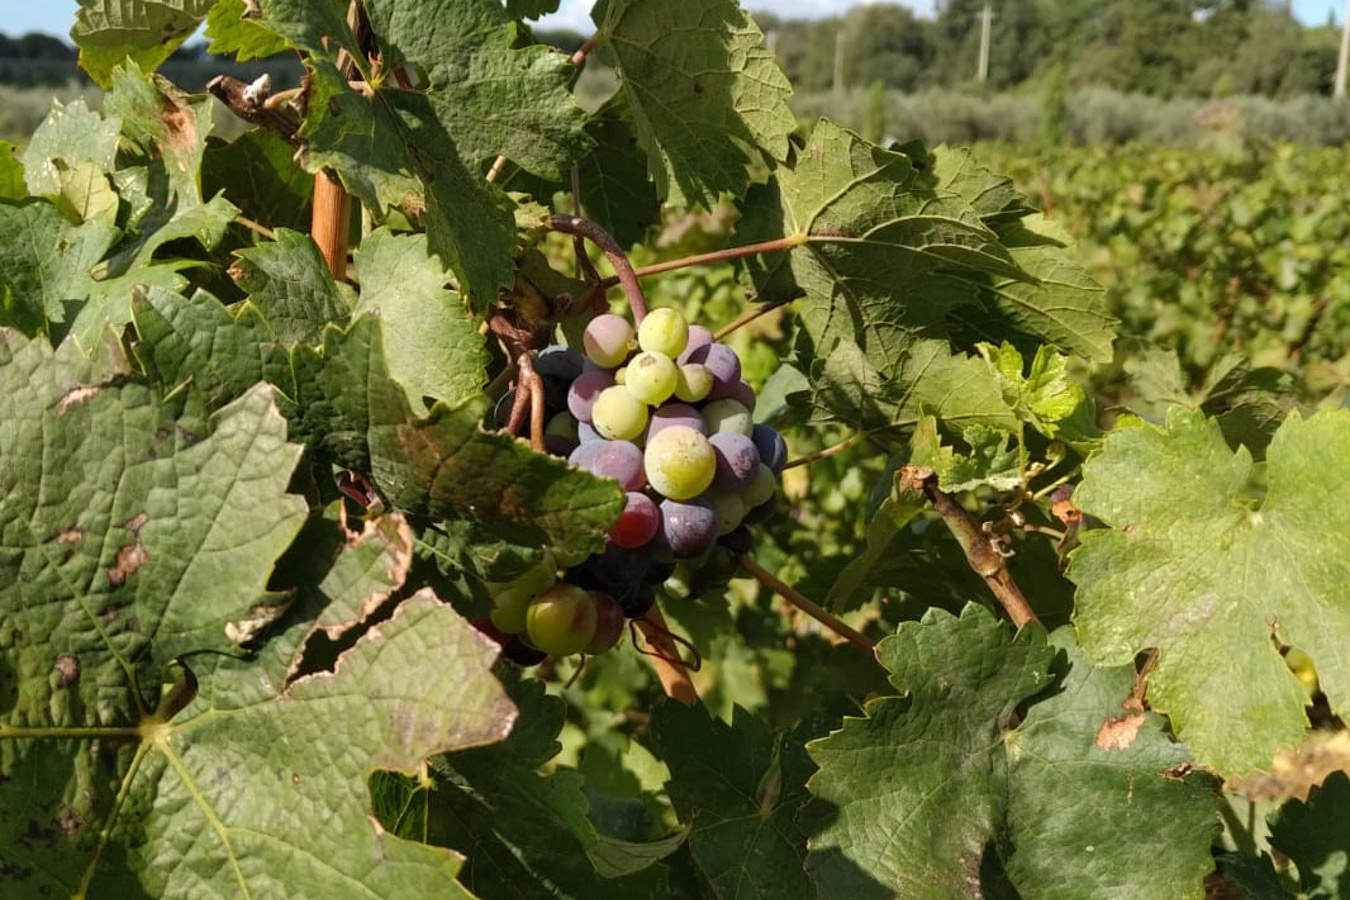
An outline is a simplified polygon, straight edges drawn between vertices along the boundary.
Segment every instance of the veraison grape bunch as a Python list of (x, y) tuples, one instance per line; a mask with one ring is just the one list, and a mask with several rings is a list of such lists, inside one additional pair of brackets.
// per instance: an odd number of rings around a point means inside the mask
[[(655, 600), (657, 588), (681, 568), (682, 581), (696, 594), (726, 586), (752, 543), (750, 526), (770, 516), (776, 507), (777, 478), (786, 461), (787, 446), (777, 430), (753, 423), (754, 391), (741, 377), (741, 363), (732, 348), (716, 342), (708, 328), (689, 324), (679, 311), (662, 307), (647, 315), (636, 330), (624, 316), (598, 315), (585, 328), (582, 351), (562, 345), (545, 347), (534, 363), (543, 382), (547, 414), (546, 451), (596, 475), (616, 479), (626, 492), (627, 506), (607, 537), (604, 551), (584, 559), (568, 560), (547, 552), (539, 563), (511, 583), (490, 585), (494, 598), (491, 624), (507, 637), (506, 654), (526, 666), (551, 656), (603, 652), (618, 643), (627, 620), (645, 617)], [(515, 398), (510, 390), (497, 405), (497, 425), (505, 425)]]

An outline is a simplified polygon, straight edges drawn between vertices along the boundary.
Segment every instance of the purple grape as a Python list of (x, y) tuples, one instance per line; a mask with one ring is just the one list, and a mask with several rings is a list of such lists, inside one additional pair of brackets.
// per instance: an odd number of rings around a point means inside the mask
[(601, 443), (589, 468), (592, 473), (604, 477), (610, 477), (620, 482), (626, 491), (637, 491), (644, 487), (646, 482), (643, 451), (629, 441), (607, 441)]
[(596, 457), (603, 445), (601, 441), (582, 442), (568, 455), (568, 464), (591, 472)]
[(755, 404), (755, 394), (752, 387), (741, 379), (732, 389), (727, 395), (730, 399), (734, 399), (740, 402), (749, 410), (753, 411)]
[(660, 527), (660, 512), (653, 500), (645, 494), (629, 490), (626, 495), (626, 506), (618, 521), (608, 534), (609, 539), (620, 547), (634, 549), (644, 546), (654, 538)]
[(605, 440), (594, 427), (591, 423), (577, 422), (577, 435), (579, 443), (585, 443)]
[(555, 374), (541, 375), (541, 381), (544, 387), (545, 405), (550, 414), (566, 410), (568, 406), (570, 387), (572, 380)]
[(737, 557), (749, 552), (753, 545), (753, 537), (749, 527), (742, 524), (727, 534), (718, 539), (718, 544), (728, 549)]
[(582, 373), (583, 359), (580, 353), (573, 349), (564, 345), (551, 345), (540, 350), (535, 361), (535, 369), (542, 376), (556, 376), (567, 382), (574, 380)]
[(716, 513), (707, 501), (698, 498), (687, 501), (664, 500), (661, 504), (662, 520), (662, 534), (675, 558), (680, 559), (697, 556), (707, 551), (714, 543), (718, 535), (718, 525)]
[(775, 475), (780, 474), (787, 460), (787, 449), (785, 441), (778, 431), (767, 425), (758, 424), (753, 427), (752, 439), (759, 454), (761, 461), (767, 465)]
[(714, 382), (710, 398), (730, 397), (741, 379), (741, 368), (739, 359), (731, 348), (723, 344), (713, 343), (697, 349), (691, 354), (688, 361), (705, 365), (712, 373)]
[(633, 326), (623, 317), (609, 313), (594, 317), (587, 325), (583, 335), (583, 343), (586, 357), (601, 365), (615, 367), (622, 364), (636, 344)]
[(760, 456), (753, 441), (743, 434), (732, 432), (720, 432), (709, 439), (714, 451), (716, 462), (716, 472), (711, 487), (716, 491), (735, 492), (746, 486), (754, 476), (760, 463)]
[(706, 436), (708, 427), (699, 412), (690, 405), (676, 403), (664, 406), (656, 410), (651, 414), (644, 440), (650, 440), (654, 435), (667, 428), (679, 425), (687, 426)]
[(714, 337), (711, 331), (702, 325), (688, 325), (688, 338), (686, 346), (677, 359), (678, 363), (683, 364), (689, 362), (692, 354), (697, 350), (713, 343)]
[(568, 571), (566, 581), (589, 590), (603, 591), (613, 597), (624, 610), (626, 617), (634, 617), (629, 609), (641, 609), (636, 615), (643, 615), (651, 604), (644, 599), (651, 589), (645, 583), (650, 558), (645, 548), (641, 550), (625, 549), (611, 542), (606, 545), (604, 551), (587, 558), (584, 562)]
[(614, 384), (613, 376), (609, 371), (598, 370), (584, 373), (571, 383), (567, 401), (567, 408), (579, 422), (592, 423), (592, 406), (601, 392)]

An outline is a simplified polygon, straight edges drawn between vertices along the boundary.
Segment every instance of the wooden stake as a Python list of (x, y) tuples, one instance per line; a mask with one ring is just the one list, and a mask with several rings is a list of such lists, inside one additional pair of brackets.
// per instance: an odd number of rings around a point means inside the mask
[(311, 235), (323, 255), (334, 278), (338, 280), (345, 280), (347, 272), (347, 256), (351, 207), (350, 197), (330, 170), (323, 170), (315, 175), (311, 225)]
[(699, 697), (687, 669), (675, 661), (681, 658), (679, 648), (671, 638), (669, 629), (658, 606), (653, 604), (645, 617), (634, 621), (651, 651), (649, 655), (664, 692), (670, 697), (686, 705), (693, 705), (699, 702)]

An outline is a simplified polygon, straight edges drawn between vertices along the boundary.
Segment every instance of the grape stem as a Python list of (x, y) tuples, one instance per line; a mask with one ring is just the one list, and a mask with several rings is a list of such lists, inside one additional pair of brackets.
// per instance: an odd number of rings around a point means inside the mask
[(962, 547), (971, 568), (982, 578), (998, 600), (1016, 627), (1020, 628), (1032, 622), (1041, 623), (1007, 569), (1005, 557), (990, 534), (985, 533), (950, 495), (940, 489), (937, 474), (930, 467), (903, 466), (896, 476), (897, 484), (904, 490), (922, 491)]
[(596, 244), (605, 254), (617, 273), (617, 283), (623, 286), (636, 324), (640, 324), (647, 314), (647, 304), (635, 271), (623, 250), (611, 235), (598, 225), (579, 216), (567, 215), (552, 215), (545, 222), (551, 230), (583, 237)]
[(518, 359), (519, 379), (519, 390), (528, 394), (530, 403), (530, 444), (533, 451), (542, 454), (546, 452), (544, 442), (545, 420), (545, 394), (542, 379), (533, 366), (533, 357), (531, 351), (522, 352)]
[(700, 700), (686, 666), (679, 662), (679, 652), (658, 605), (653, 604), (644, 618), (633, 620), (651, 651), (648, 655), (651, 659), (659, 681), (666, 695), (686, 705), (694, 705)]
[(588, 56), (594, 49), (602, 38), (601, 32), (597, 31), (582, 44), (570, 57), (569, 62), (574, 66), (583, 66)]
[(807, 465), (833, 456), (852, 448), (865, 440), (868, 435), (864, 432), (857, 432), (844, 440), (824, 449), (792, 460), (784, 464), (784, 469)]
[(740, 560), (740, 566), (762, 585), (777, 594), (789, 603), (860, 649), (875, 657), (876, 645), (873, 641), (812, 601), (765, 569), (749, 556), (745, 555)]
[[(710, 252), (658, 263), (635, 270), (637, 276), (641, 278), (691, 266), (716, 263), (759, 254), (787, 250), (805, 243), (807, 234), (794, 234), (785, 237), (768, 241)], [(608, 288), (620, 283), (620, 277), (610, 277), (601, 282), (601, 287)]]

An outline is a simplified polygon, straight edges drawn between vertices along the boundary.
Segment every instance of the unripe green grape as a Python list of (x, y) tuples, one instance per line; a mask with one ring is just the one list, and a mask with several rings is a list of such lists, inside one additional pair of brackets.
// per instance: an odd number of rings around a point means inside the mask
[(614, 383), (618, 385), (623, 385), (626, 383), (627, 371), (627, 366), (622, 366), (614, 371)]
[(674, 392), (679, 382), (679, 371), (672, 359), (665, 354), (654, 352), (642, 352), (633, 358), (625, 368), (626, 376), (622, 383), (631, 394), (642, 403), (649, 405), (658, 405), (668, 399)]
[(566, 656), (584, 650), (594, 638), (597, 626), (597, 613), (595, 603), (589, 592), (575, 585), (558, 584), (529, 604), (526, 632), (530, 642), (540, 650), (554, 656)]
[(686, 500), (696, 497), (708, 488), (716, 472), (716, 457), (712, 446), (704, 436), (689, 426), (671, 426), (650, 437), (644, 453), (644, 466), (650, 486), (664, 496), (673, 500)]
[(768, 501), (777, 492), (777, 484), (773, 471), (761, 462), (749, 484), (740, 491), (740, 495), (745, 504), (747, 510), (755, 508)]
[(593, 425), (603, 437), (613, 440), (633, 440), (640, 436), (647, 424), (648, 418), (647, 405), (636, 399), (626, 386), (615, 385), (604, 390), (596, 400), (592, 409)]
[(711, 492), (705, 497), (711, 505), (717, 517), (718, 536), (727, 535), (741, 524), (747, 509), (744, 499), (737, 493)]
[(552, 554), (545, 550), (541, 560), (520, 576), (510, 582), (489, 584), (488, 589), (492, 596), (494, 607), (490, 614), (493, 624), (505, 634), (516, 634), (524, 631), (526, 611), (530, 603), (555, 584), (557, 576), (557, 562)]
[(638, 330), (638, 339), (640, 348), (645, 351), (663, 354), (673, 359), (683, 352), (688, 340), (688, 325), (684, 317), (679, 311), (668, 308), (659, 308), (652, 311), (645, 317)]
[(555, 436), (567, 439), (575, 444), (579, 440), (577, 422), (566, 410), (553, 415), (548, 421), (545, 430), (545, 436)]
[(716, 400), (707, 404), (702, 411), (710, 435), (726, 431), (738, 432), (750, 437), (753, 433), (754, 422), (752, 414), (743, 404), (736, 400), (727, 398)]
[(706, 398), (712, 390), (714, 383), (713, 375), (707, 367), (701, 364), (689, 363), (678, 366), (678, 379), (674, 394), (679, 399), (688, 403), (698, 402)]

